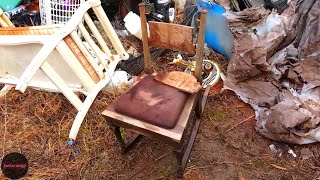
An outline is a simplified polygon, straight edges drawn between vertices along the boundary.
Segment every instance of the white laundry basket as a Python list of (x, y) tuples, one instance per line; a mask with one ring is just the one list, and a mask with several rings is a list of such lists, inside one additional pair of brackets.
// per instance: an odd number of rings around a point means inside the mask
[(72, 16), (76, 10), (77, 10), (81, 3), (85, 2), (87, 0), (40, 0), (39, 3), (40, 8), (41, 22), (43, 25), (48, 24), (64, 24), (69, 21)]

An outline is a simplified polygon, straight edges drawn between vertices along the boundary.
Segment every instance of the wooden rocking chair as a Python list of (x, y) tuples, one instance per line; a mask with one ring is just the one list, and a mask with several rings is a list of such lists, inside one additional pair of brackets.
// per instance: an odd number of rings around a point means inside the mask
[[(202, 79), (202, 67), (204, 51), (204, 34), (206, 18), (206, 12), (204, 9), (201, 13), (197, 47), (197, 50), (192, 42), (193, 32), (193, 28), (191, 27), (174, 24), (155, 22), (149, 22), (150, 38), (148, 38), (146, 17), (144, 4), (139, 4), (142, 30), (145, 66), (145, 71), (148, 75), (121, 96), (114, 102), (102, 113), (105, 117), (110, 128), (114, 133), (123, 153), (124, 153), (137, 142), (141, 139), (142, 135), (162, 140), (174, 146), (178, 164), (177, 175), (181, 178), (186, 165), (200, 124), (200, 120), (207, 98), (209, 87), (204, 92), (201, 90), (194, 94), (190, 94), (180, 91), (175, 88), (161, 83), (154, 80), (153, 76), (151, 75), (152, 71), (149, 47), (149, 42), (152, 46), (163, 47), (176, 50), (184, 51), (188, 53), (196, 53), (196, 63), (195, 76), (200, 86)], [(123, 138), (120, 132), (120, 127), (129, 129), (139, 134), (127, 142)], [(192, 121), (194, 110), (197, 116), (196, 121)], [(191, 132), (186, 132), (187, 126), (191, 126)]]

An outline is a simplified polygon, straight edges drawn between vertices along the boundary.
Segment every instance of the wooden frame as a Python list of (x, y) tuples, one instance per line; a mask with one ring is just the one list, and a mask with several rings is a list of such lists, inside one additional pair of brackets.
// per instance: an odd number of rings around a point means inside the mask
[[(210, 87), (203, 92), (201, 91), (196, 94), (190, 94), (184, 106), (184, 108), (176, 125), (173, 129), (168, 129), (153, 125), (135, 118), (126, 116), (115, 111), (113, 103), (102, 113), (111, 129), (114, 133), (123, 153), (127, 152), (133, 145), (141, 139), (142, 135), (162, 140), (174, 146), (178, 164), (177, 173), (179, 177), (183, 177), (183, 172), (185, 168), (193, 146), (198, 129), (200, 125), (200, 121), (205, 105), (210, 88)], [(206, 18), (206, 11), (202, 11), (201, 14), (200, 26), (198, 38), (198, 42), (196, 58), (196, 68), (195, 75), (200, 84), (202, 80), (201, 76), (204, 46), (204, 34)], [(145, 4), (139, 4), (140, 12), (144, 53), (145, 67), (146, 67), (145, 72), (151, 75), (152, 71), (149, 46), (148, 45), (147, 24), (145, 14)], [(131, 130), (139, 134), (126, 142), (123, 138), (120, 132), (120, 127)], [(194, 110), (197, 117), (195, 121), (192, 121)], [(191, 133), (185, 131), (189, 125), (191, 128)]]
[[(0, 83), (7, 84), (0, 92), (2, 94), (7, 91), (13, 86), (23, 93), (27, 87), (62, 93), (78, 111), (70, 131), (69, 138), (70, 138), (69, 145), (73, 146), (80, 127), (89, 109), (100, 90), (108, 84), (112, 77), (118, 62), (122, 60), (126, 60), (130, 57), (122, 45), (102, 7), (100, 0), (88, 0), (80, 6), (74, 15), (66, 25), (13, 28), (8, 20), (0, 9), (0, 25), (4, 27), (0, 29)], [(87, 12), (91, 7), (101, 24), (107, 36), (116, 50), (117, 54), (112, 54), (97, 28), (94, 24)], [(86, 97), (83, 103), (74, 92), (82, 92)], [(96, 44), (83, 24), (86, 23), (98, 43)], [(82, 41), (76, 30), (78, 29), (88, 44)]]

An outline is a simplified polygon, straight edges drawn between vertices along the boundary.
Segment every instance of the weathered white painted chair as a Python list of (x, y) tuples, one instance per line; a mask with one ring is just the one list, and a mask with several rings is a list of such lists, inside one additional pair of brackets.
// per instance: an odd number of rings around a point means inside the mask
[[(38, 89), (57, 92), (61, 92), (78, 111), (69, 135), (70, 140), (68, 145), (73, 145), (83, 120), (99, 91), (108, 84), (119, 61), (128, 59), (128, 55), (124, 49), (101, 5), (100, 0), (89, 0), (82, 4), (68, 23), (64, 25), (25, 27), (8, 27), (8, 19), (4, 20), (0, 13), (0, 25), (4, 27), (0, 29), (0, 83), (7, 85), (0, 91), (4, 93), (12, 87), (24, 93), (27, 87), (32, 87)], [(117, 54), (112, 54), (99, 31), (88, 14), (87, 12), (91, 7), (113, 46)], [(80, 92), (87, 96), (83, 103), (74, 92)], [(3, 22), (7, 22), (5, 26)]]

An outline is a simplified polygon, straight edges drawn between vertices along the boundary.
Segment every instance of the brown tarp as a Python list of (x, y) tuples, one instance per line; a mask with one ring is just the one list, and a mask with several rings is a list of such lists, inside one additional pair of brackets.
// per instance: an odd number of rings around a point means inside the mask
[[(267, 12), (262, 9), (257, 8), (245, 11), (240, 14), (226, 15), (234, 32), (235, 39), (234, 54), (229, 63), (224, 89), (228, 89), (232, 90), (244, 101), (252, 105), (256, 112), (257, 126), (257, 130), (263, 135), (274, 140), (297, 144), (305, 144), (320, 141), (320, 48), (320, 1), (312, 0), (305, 0), (303, 1), (291, 1), (289, 7), (280, 15), (275, 12)], [(245, 27), (243, 32), (241, 26)]]

